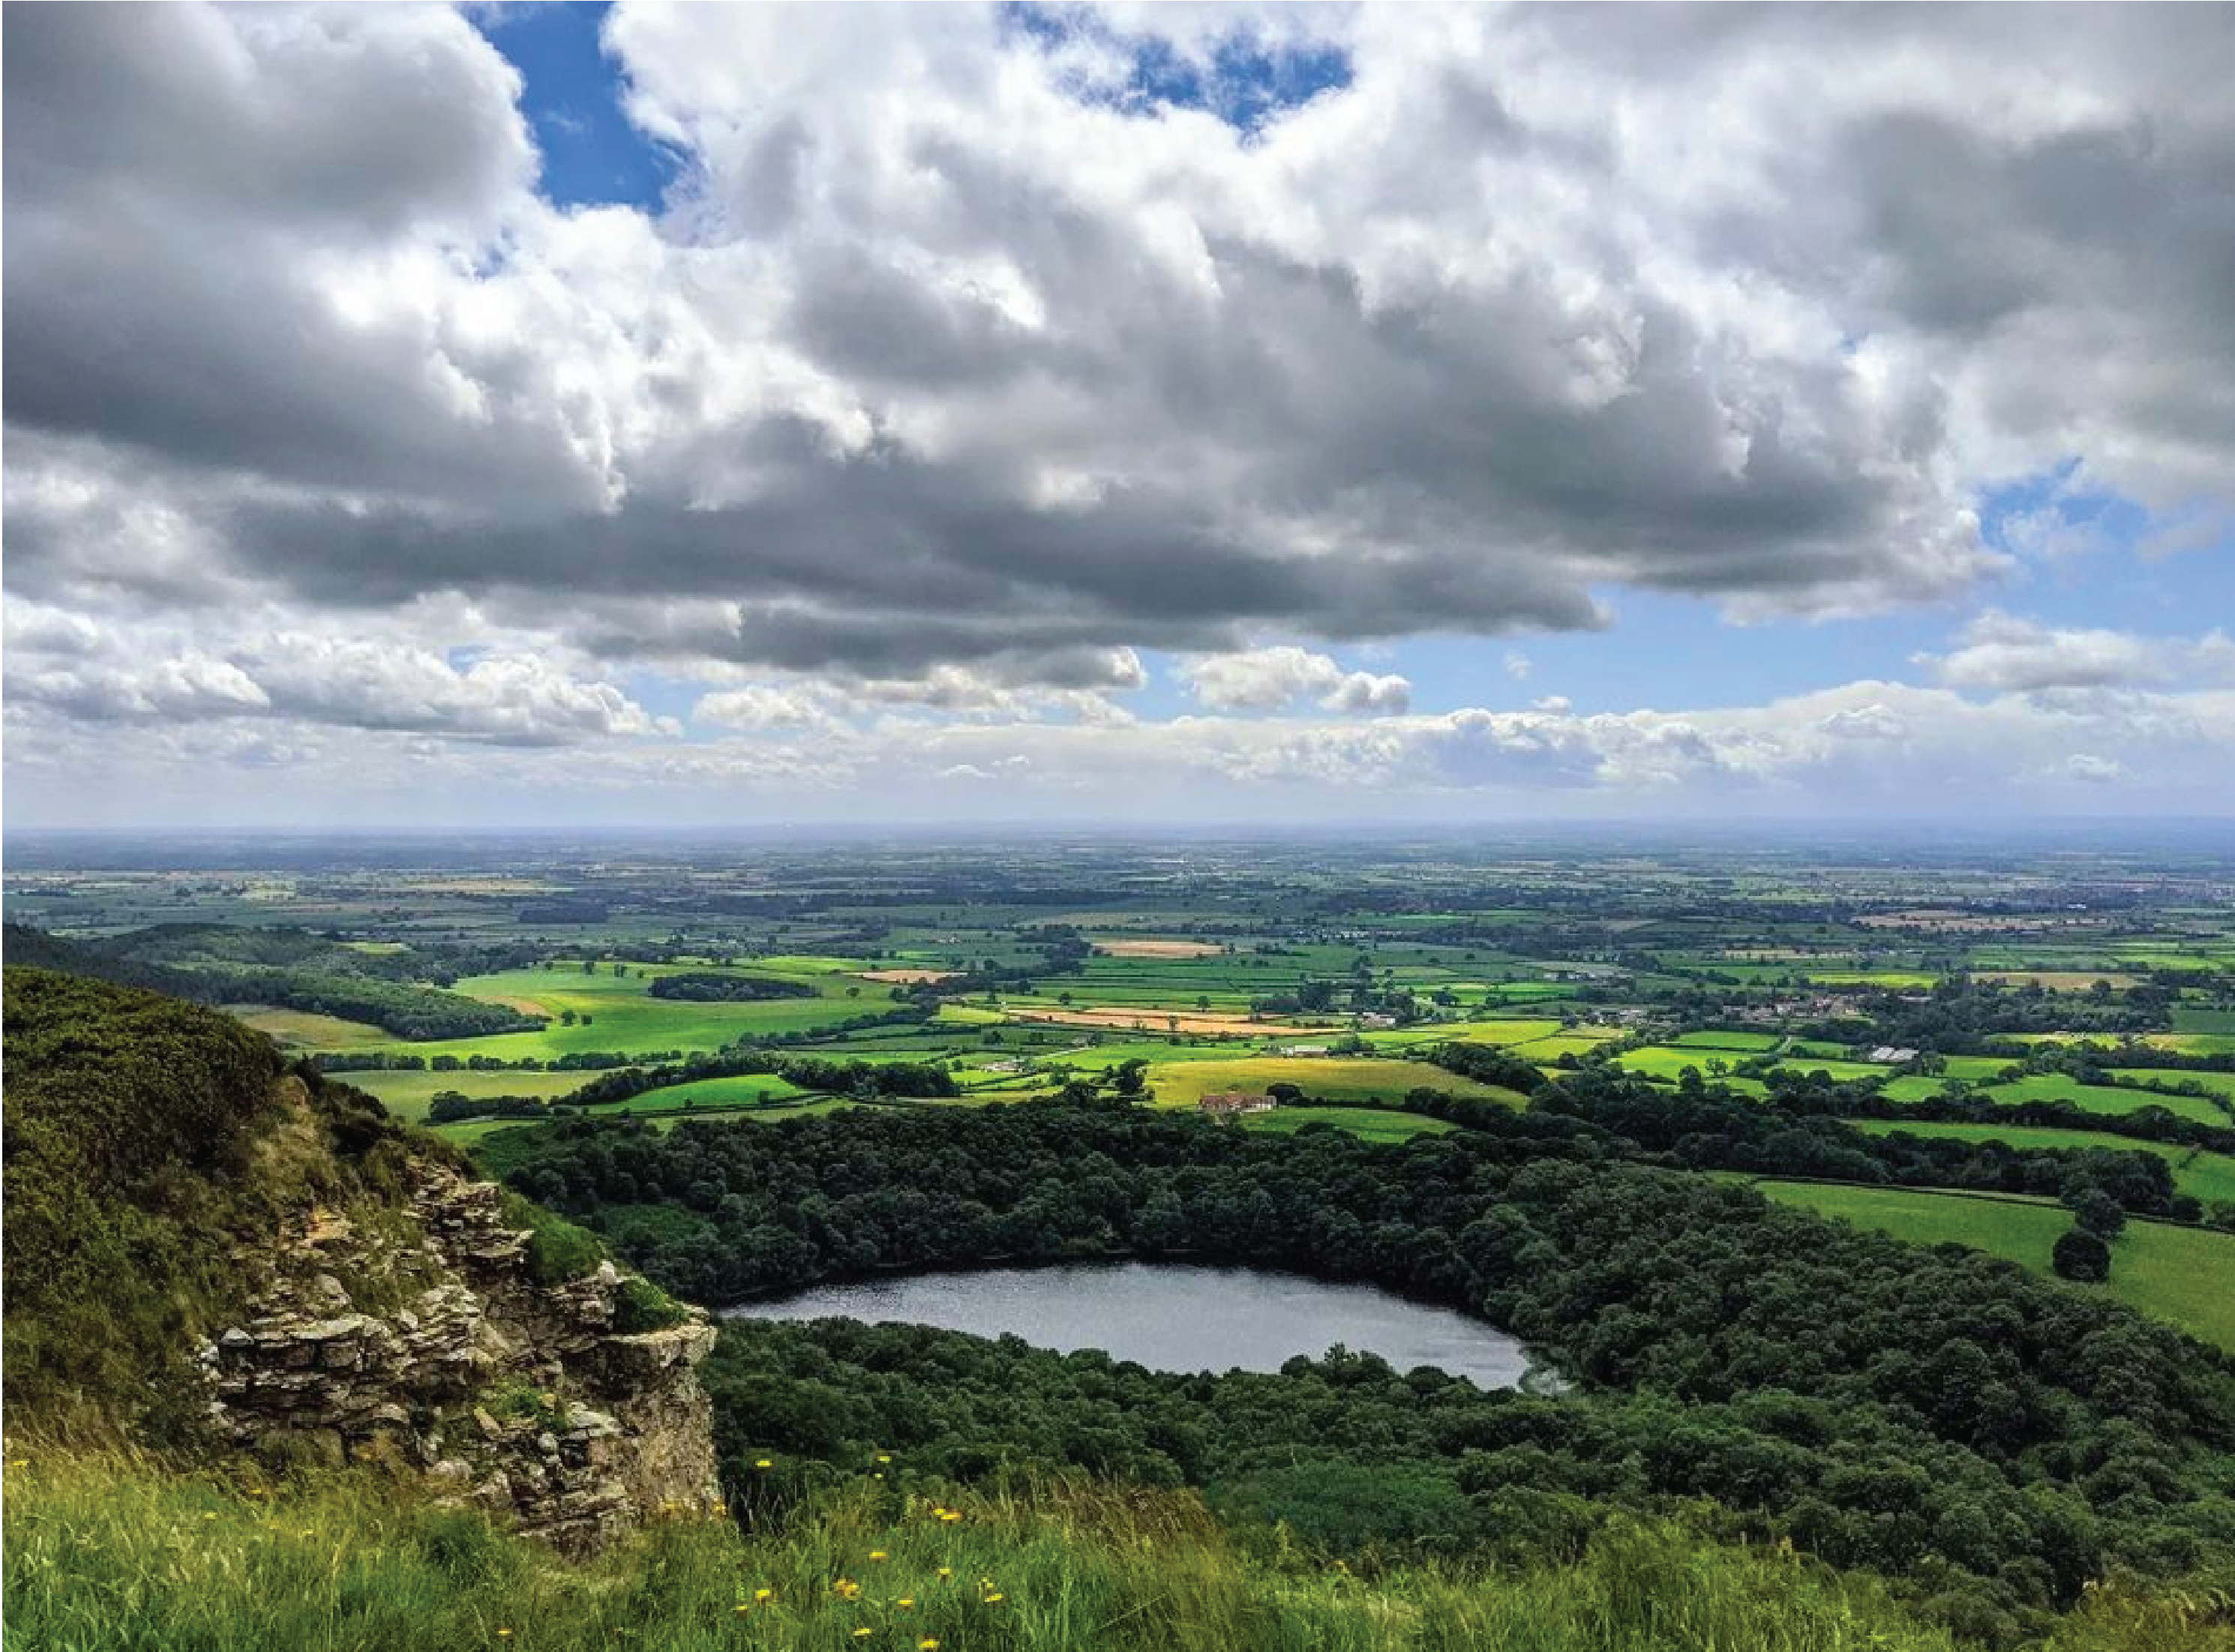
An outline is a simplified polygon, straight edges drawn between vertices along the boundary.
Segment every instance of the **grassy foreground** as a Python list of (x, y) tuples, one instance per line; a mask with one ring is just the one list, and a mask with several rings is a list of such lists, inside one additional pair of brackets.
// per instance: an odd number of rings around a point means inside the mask
[[(259, 1649), (1003, 1649), (1027, 1652), (1094, 1649), (1468, 1649), (1471, 1652), (1641, 1652), (1709, 1648), (1780, 1652), (1953, 1648), (1946, 1631), (1920, 1628), (1865, 1580), (1840, 1577), (1790, 1551), (1739, 1550), (1660, 1525), (1616, 1527), (1571, 1564), (1477, 1577), (1409, 1571), (1367, 1582), (1279, 1553), (1240, 1553), (1191, 1495), (1073, 1486), (941, 1504), (875, 1489), (833, 1497), (763, 1536), (745, 1537), (724, 1519), (665, 1521), (593, 1566), (573, 1568), (465, 1513), (400, 1499), (370, 1477), (332, 1474), (293, 1487), (177, 1477), (137, 1458), (25, 1449), (18, 1443), (5, 1471), (6, 1618), (10, 1647), (245, 1652)], [(2195, 1652), (2227, 1643), (2207, 1601), (2102, 1590), (2048, 1643), (2062, 1652)]]

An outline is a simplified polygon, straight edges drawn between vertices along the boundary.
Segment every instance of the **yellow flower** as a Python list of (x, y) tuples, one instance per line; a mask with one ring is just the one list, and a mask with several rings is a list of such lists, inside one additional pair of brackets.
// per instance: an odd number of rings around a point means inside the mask
[(892, 1459), (889, 1454), (880, 1453), (876, 1457), (875, 1461), (881, 1465), (889, 1464)]
[(755, 1465), (757, 1469), (765, 1471), (773, 1467), (772, 1459), (764, 1458), (757, 1460)]
[(884, 1562), (889, 1558), (887, 1551), (879, 1550), (870, 1551), (868, 1557), (871, 1562)]
[(914, 1598), (909, 1596), (901, 1596), (895, 1601), (895, 1604), (898, 1608), (904, 1609), (911, 1608), (914, 1603)]
[(989, 1604), (1000, 1603), (1005, 1597), (1001, 1592), (988, 1592), (984, 1596), (984, 1603)]
[(952, 1523), (958, 1522), (961, 1517), (959, 1511), (949, 1510), (940, 1510), (938, 1513), (938, 1518), (944, 1523)]
[(765, 1602), (772, 1599), (774, 1592), (772, 1589), (764, 1587), (757, 1590), (755, 1595), (755, 1602)]
[(951, 1567), (941, 1566), (936, 1570), (936, 1576), (942, 1580), (951, 1579), (953, 1575)]
[(868, 1638), (874, 1631), (867, 1627), (855, 1628), (853, 1633), (853, 1638)]
[(834, 1583), (834, 1591), (844, 1599), (850, 1600), (857, 1597), (861, 1591), (861, 1584), (842, 1577)]
[(214, 1522), (218, 1517), (214, 1512), (205, 1512), (202, 1518), (206, 1522)]
[(741, 1616), (746, 1614), (750, 1609), (748, 1605), (741, 1603), (735, 1607), (735, 1613)]
[(935, 1638), (927, 1637), (919, 1642), (919, 1652), (937, 1652), (940, 1643)]

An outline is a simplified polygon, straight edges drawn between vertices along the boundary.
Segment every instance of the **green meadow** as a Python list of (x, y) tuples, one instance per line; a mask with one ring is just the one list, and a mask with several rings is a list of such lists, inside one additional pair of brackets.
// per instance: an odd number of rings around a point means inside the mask
[(2175, 1188), (2207, 1203), (2235, 1201), (2235, 1156), (2212, 1153), (2174, 1144), (2152, 1142), (2105, 1133), (2048, 1126), (2002, 1125), (1950, 1122), (1881, 1120), (1850, 1120), (1852, 1126), (1868, 1134), (1886, 1136), (1898, 1133), (1974, 1142), (2000, 1141), (2017, 1150), (2061, 1149), (2150, 1152), (2173, 1165)]
[(2161, 1106), (2179, 1116), (2207, 1124), (2225, 1124), (2227, 1113), (2209, 1099), (2084, 1084), (2064, 1074), (2032, 1075), (2011, 1083), (1991, 1085), (1981, 1092), (1999, 1103), (2048, 1100), (2066, 1102), (2090, 1112), (2113, 1116), (2135, 1111), (2145, 1106)]
[(1524, 1099), (1513, 1092), (1470, 1080), (1424, 1063), (1377, 1058), (1254, 1058), (1151, 1065), (1145, 1076), (1159, 1105), (1193, 1106), (1207, 1094), (1231, 1092), (1261, 1093), (1275, 1082), (1293, 1084), (1310, 1097), (1337, 1101), (1352, 1098), (1400, 1098), (1414, 1088), (1426, 1087), (1520, 1105)]
[[(2053, 1276), (2049, 1257), (2056, 1239), (2073, 1226), (2069, 1211), (2047, 1200), (1765, 1180), (1753, 1184), (1766, 1196), (1922, 1244), (1961, 1243), (2014, 1262), (2046, 1276)], [(2132, 1220), (2114, 1246), (2109, 1292), (2115, 1299), (2178, 1326), (2200, 1340), (2235, 1354), (2235, 1234)]]
[(1330, 1124), (1368, 1141), (1402, 1142), (1421, 1135), (1445, 1134), (1458, 1127), (1447, 1121), (1410, 1113), (1358, 1108), (1297, 1106), (1281, 1108), (1270, 1113), (1249, 1116), (1240, 1121), (1247, 1129), (1273, 1134), (1292, 1134), (1312, 1124)]

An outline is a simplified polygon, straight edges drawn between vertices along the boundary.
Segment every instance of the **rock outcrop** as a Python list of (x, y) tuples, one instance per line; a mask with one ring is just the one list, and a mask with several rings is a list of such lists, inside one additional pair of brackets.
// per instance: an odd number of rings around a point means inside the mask
[(709, 1402), (695, 1374), (716, 1336), (702, 1310), (678, 1308), (646, 1328), (646, 1288), (603, 1261), (581, 1278), (540, 1283), (529, 1262), (530, 1233), (508, 1222), (501, 1190), (442, 1164), (413, 1159), (402, 1202), (351, 1217), (318, 1209), (272, 1248), (239, 1258), (263, 1280), (252, 1314), (198, 1351), (214, 1425), (232, 1440), (269, 1453), (376, 1462), (429, 1477), (446, 1495), (478, 1503), (571, 1554), (588, 1554), (655, 1514), (710, 1504), (718, 1496)]

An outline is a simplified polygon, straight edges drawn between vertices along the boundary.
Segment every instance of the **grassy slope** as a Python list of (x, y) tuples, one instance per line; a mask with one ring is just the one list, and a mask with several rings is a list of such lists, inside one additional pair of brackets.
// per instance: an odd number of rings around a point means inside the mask
[[(2061, 1206), (2044, 1201), (1764, 1180), (1754, 1183), (1764, 1194), (1923, 1244), (1960, 1242), (2015, 1262), (2043, 1275), (2050, 1275), (2050, 1253), (2056, 1238), (2071, 1227), (2071, 1216)], [(2235, 1295), (2227, 1286), (2235, 1276), (2235, 1236), (2145, 1222), (2131, 1222), (2114, 1246), (2109, 1293), (2119, 1301), (2179, 1326), (2200, 1340), (2235, 1353)]]
[[(721, 1519), (665, 1522), (590, 1568), (568, 1568), (462, 1511), (443, 1512), (393, 1495), (365, 1476), (324, 1476), (298, 1487), (230, 1486), (158, 1473), (142, 1463), (44, 1452), (11, 1463), (4, 1518), (10, 1643), (167, 1652), (456, 1651), (459, 1647), (579, 1652), (622, 1646), (673, 1652), (740, 1649), (941, 1649), (957, 1652), (1168, 1652), (1168, 1649), (1349, 1652), (1659, 1652), (1714, 1647), (1779, 1652), (1950, 1652), (1945, 1633), (1918, 1627), (1864, 1578), (1839, 1578), (1799, 1557), (1718, 1547), (1664, 1526), (1617, 1526), (1573, 1564), (1466, 1579), (1434, 1571), (1397, 1572), (1368, 1583), (1288, 1557), (1240, 1553), (1191, 1495), (1077, 1487), (1007, 1498), (959, 1498), (954, 1522), (936, 1518), (931, 1503), (881, 1489), (840, 1491), (764, 1535), (748, 1537)], [(2053, 1652), (2205, 1652), (2219, 1631), (2109, 1589), (2059, 1628)]]

